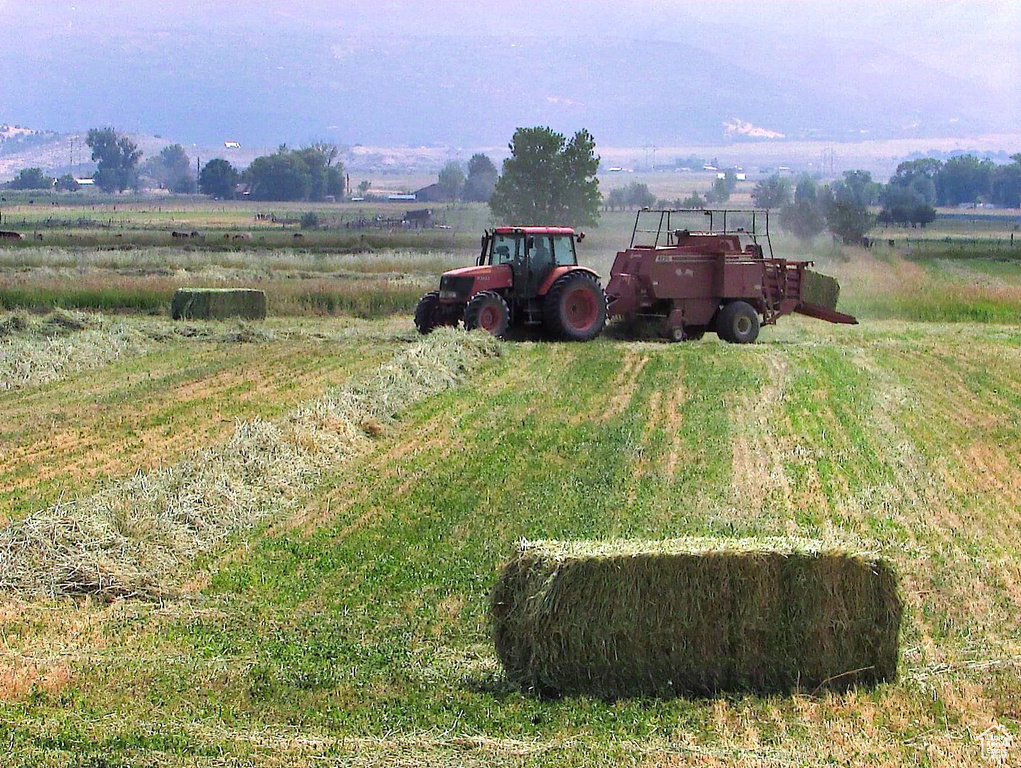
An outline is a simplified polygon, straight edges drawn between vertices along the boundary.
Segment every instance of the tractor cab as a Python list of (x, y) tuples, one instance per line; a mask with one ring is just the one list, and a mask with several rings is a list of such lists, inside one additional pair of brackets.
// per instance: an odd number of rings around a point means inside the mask
[(481, 243), (481, 252), (475, 264), (480, 267), (510, 266), (512, 281), (508, 291), (515, 296), (528, 297), (536, 296), (549, 275), (558, 267), (571, 267), (577, 265), (575, 242), (583, 238), (584, 234), (576, 234), (573, 229), (565, 227), (500, 227), (484, 233)]

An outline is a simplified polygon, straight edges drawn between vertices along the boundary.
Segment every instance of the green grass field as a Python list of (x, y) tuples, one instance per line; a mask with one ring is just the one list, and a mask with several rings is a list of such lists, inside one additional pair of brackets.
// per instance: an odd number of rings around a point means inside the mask
[[(1021, 266), (1012, 258), (890, 248), (804, 250), (779, 236), (773, 245), (792, 256), (812, 256), (843, 284), (841, 308), (860, 315), (856, 328), (785, 317), (750, 346), (725, 345), (712, 335), (690, 345), (603, 338), (588, 344), (511, 342), (450, 390), (421, 399), (371, 429), (363, 447), (324, 471), (276, 514), (199, 555), (179, 573), (179, 589), (160, 601), (51, 597), (7, 592), (0, 600), (0, 738), (6, 766), (478, 765), (978, 765), (982, 760), (977, 736), (995, 720), (1021, 739), (1021, 553)], [(582, 697), (545, 700), (512, 689), (502, 675), (490, 637), (486, 605), (499, 568), (520, 539), (687, 536), (804, 536), (871, 549), (890, 559), (900, 575), (905, 607), (898, 681), (872, 690), (607, 701)], [(88, 366), (67, 352), (49, 375), (0, 390), (0, 517), (13, 525), (35, 511), (122, 486), (138, 473), (157, 473), (225, 442), (241, 423), (262, 419), (278, 424), (331, 388), (352, 386), (419, 343), (400, 308), (371, 319), (296, 310), (253, 327), (211, 322), (181, 326), (148, 314), (106, 317), (92, 329), (44, 334), (39, 317), (23, 328), (0, 311), (0, 360), (93, 333), (129, 336), (135, 345)], [(45, 251), (37, 247), (0, 250), (4, 279), (19, 270), (148, 270), (165, 261), (167, 271), (262, 270), (290, 292), (304, 271), (416, 274), (423, 284), (472, 250), (314, 255), (291, 249), (240, 254), (173, 249)], [(627, 218), (621, 213), (582, 244), (598, 263), (611, 257)]]

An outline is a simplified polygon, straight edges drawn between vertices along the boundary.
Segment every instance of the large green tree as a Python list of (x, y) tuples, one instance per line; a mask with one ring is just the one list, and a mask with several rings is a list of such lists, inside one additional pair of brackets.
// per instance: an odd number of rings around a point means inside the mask
[(950, 158), (944, 163), (935, 179), (939, 205), (955, 206), (961, 204), (976, 203), (988, 198), (992, 190), (992, 178), (995, 166), (991, 160), (978, 158), (972, 155), (963, 155)]
[(1012, 164), (997, 166), (993, 174), (991, 200), (995, 204), (1010, 208), (1021, 208), (1021, 152), (1011, 156)]
[(636, 208), (650, 207), (656, 204), (656, 198), (645, 183), (632, 182), (623, 188), (616, 188), (610, 191), (606, 199), (606, 204), (609, 209), (637, 207)]
[(207, 163), (201, 170), (198, 181), (199, 190), (204, 194), (218, 199), (233, 199), (235, 195), (235, 187), (240, 178), (240, 174), (228, 160), (216, 158)]
[(886, 191), (895, 190), (908, 190), (913, 197), (930, 206), (934, 206), (937, 202), (937, 194), (935, 180), (942, 167), (942, 163), (938, 160), (931, 158), (923, 158), (900, 163), (888, 182)]
[(821, 190), (820, 199), (824, 211), (827, 228), (845, 244), (859, 244), (866, 234), (876, 224), (876, 218), (869, 210), (868, 206), (860, 202), (861, 198), (857, 193), (849, 193), (841, 188), (839, 181)]
[(711, 204), (719, 204), (728, 201), (737, 184), (737, 177), (733, 172), (727, 171), (722, 177), (718, 176), (706, 196), (707, 201)]
[(910, 225), (914, 226), (919, 225), (923, 227), (935, 220), (936, 214), (935, 208), (927, 204), (922, 197), (909, 187), (887, 185), (881, 196), (882, 208), (877, 219), (878, 223), (885, 225), (892, 224)]
[(906, 183), (895, 181), (896, 174), (884, 188), (880, 196), (882, 208), (877, 221), (882, 224), (925, 225), (935, 220), (936, 210), (930, 203), (925, 190), (925, 185), (918, 180)]
[(142, 165), (141, 170), (143, 174), (149, 177), (162, 188), (178, 193), (193, 193), (195, 189), (195, 180), (192, 173), (190, 160), (184, 148), (179, 144), (174, 144), (163, 148), (159, 154), (150, 158)]
[(258, 200), (295, 201), (307, 199), (311, 186), (311, 176), (307, 166), (300, 156), (285, 149), (272, 155), (257, 157), (244, 172), (244, 178), (251, 186), (251, 198)]
[(90, 129), (85, 142), (92, 149), (91, 157), (98, 165), (94, 178), (96, 186), (107, 192), (119, 192), (137, 184), (137, 167), (142, 154), (135, 143), (112, 128)]
[(783, 228), (793, 234), (805, 243), (809, 243), (822, 232), (826, 224), (825, 213), (819, 199), (817, 185), (811, 178), (805, 177), (800, 180), (795, 189), (793, 202), (783, 207), (780, 212), (780, 223)]
[(877, 202), (881, 192), (882, 186), (873, 180), (870, 172), (862, 170), (852, 170), (843, 172), (843, 177), (829, 185), (833, 200), (839, 203), (865, 208)]
[(869, 210), (869, 206), (878, 200), (882, 188), (880, 184), (873, 181), (870, 172), (860, 170), (844, 171), (843, 177), (821, 191), (820, 198), (825, 215), (827, 228), (845, 243), (854, 244), (861, 242), (865, 235), (875, 224), (876, 218)]
[(791, 184), (789, 180), (776, 173), (769, 177), (758, 182), (750, 195), (755, 205), (761, 208), (772, 209), (780, 209), (789, 203), (791, 199)]
[(439, 172), (438, 177), (438, 185), (444, 197), (449, 200), (455, 200), (461, 197), (465, 186), (466, 178), (464, 171), (459, 162), (452, 160), (447, 162)]
[(496, 183), (489, 203), (494, 216), (505, 221), (522, 224), (548, 224), (593, 225), (598, 220), (601, 197), (596, 176), (599, 162), (593, 137), (586, 129), (579, 130), (571, 140), (547, 127), (517, 128), (509, 145), (511, 156), (503, 161), (503, 173)]
[(42, 172), (41, 168), (36, 167), (22, 169), (17, 176), (6, 185), (9, 189), (18, 190), (32, 190), (49, 189), (53, 187), (54, 181), (53, 177), (47, 175)]
[(60, 177), (56, 181), (55, 188), (57, 191), (70, 192), (74, 192), (80, 190), (80, 185), (72, 174), (68, 173)]
[(316, 143), (293, 151), (282, 144), (274, 154), (256, 158), (244, 172), (243, 179), (251, 185), (251, 197), (260, 200), (297, 201), (301, 200), (322, 201), (327, 196), (341, 197), (344, 193), (344, 183), (343, 166), (335, 160), (340, 151), (333, 144)]
[(476, 202), (488, 202), (491, 198), (500, 173), (487, 155), (480, 153), (476, 153), (469, 159), (467, 167), (467, 176), (464, 187), (463, 199)]
[(309, 187), (307, 195), (308, 200), (321, 203), (328, 195), (338, 199), (344, 195), (344, 184), (343, 165), (338, 161), (339, 149), (336, 145), (325, 142), (315, 142), (294, 152), (306, 165), (309, 177)]

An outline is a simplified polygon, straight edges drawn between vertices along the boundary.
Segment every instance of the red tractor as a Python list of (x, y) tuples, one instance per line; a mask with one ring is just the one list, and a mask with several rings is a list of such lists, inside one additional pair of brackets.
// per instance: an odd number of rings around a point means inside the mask
[(424, 335), (440, 325), (455, 326), (463, 320), (466, 329), (482, 328), (498, 337), (504, 337), (512, 327), (542, 326), (550, 336), (563, 340), (586, 341), (599, 336), (606, 322), (606, 300), (595, 271), (578, 265), (575, 245), (584, 237), (568, 227), (499, 227), (483, 234), (480, 254), (474, 266), (451, 270), (441, 276), (439, 290), (424, 294), (415, 311), (415, 326)]

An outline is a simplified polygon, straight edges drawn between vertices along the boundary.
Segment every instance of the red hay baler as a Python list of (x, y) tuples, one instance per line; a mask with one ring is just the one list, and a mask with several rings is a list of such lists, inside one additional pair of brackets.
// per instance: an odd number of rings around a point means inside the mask
[(658, 210), (644, 209), (637, 214), (630, 247), (617, 253), (606, 289), (609, 317), (658, 319), (662, 334), (675, 341), (699, 339), (707, 331), (714, 331), (724, 340), (736, 343), (754, 343), (761, 325), (774, 324), (779, 317), (794, 312), (835, 323), (857, 324), (856, 318), (836, 311), (839, 288), (835, 279), (808, 270), (814, 263), (773, 258), (768, 228), (768, 210)]

